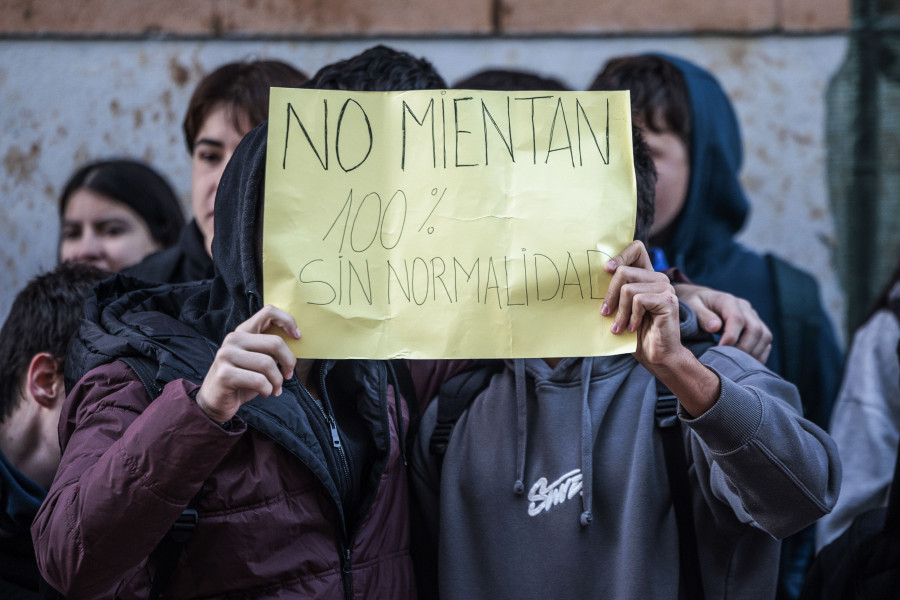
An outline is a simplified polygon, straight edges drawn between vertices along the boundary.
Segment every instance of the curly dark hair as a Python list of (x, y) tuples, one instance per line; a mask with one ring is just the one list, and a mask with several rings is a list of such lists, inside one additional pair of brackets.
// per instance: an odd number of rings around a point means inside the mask
[(570, 89), (557, 79), (526, 71), (507, 69), (486, 69), (473, 74), (455, 83), (453, 87), (457, 89), (467, 89), (505, 91), (517, 91), (521, 90), (538, 91), (570, 91)]
[(447, 88), (446, 83), (430, 62), (422, 58), (416, 58), (407, 52), (399, 51), (383, 45), (377, 45), (351, 58), (333, 63), (321, 68), (304, 87), (323, 89), (354, 91), (402, 91)]

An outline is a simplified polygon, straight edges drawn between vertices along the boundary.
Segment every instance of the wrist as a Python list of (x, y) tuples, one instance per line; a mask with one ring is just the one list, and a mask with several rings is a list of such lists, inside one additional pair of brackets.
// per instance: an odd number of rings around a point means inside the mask
[(701, 365), (691, 351), (679, 342), (671, 350), (657, 351), (648, 356), (647, 354), (643, 355), (641, 362), (654, 376), (665, 382), (666, 381), (675, 378), (688, 377), (687, 373)]
[(197, 388), (192, 394), (194, 400), (203, 413), (211, 420), (223, 427), (231, 421), (233, 415), (226, 414), (212, 407), (208, 402), (201, 388)]
[(696, 418), (702, 415), (714, 405), (721, 392), (721, 382), (717, 374), (699, 361), (690, 350), (682, 346), (680, 351), (673, 353), (665, 363), (654, 365), (650, 370), (676, 397), (687, 413)]

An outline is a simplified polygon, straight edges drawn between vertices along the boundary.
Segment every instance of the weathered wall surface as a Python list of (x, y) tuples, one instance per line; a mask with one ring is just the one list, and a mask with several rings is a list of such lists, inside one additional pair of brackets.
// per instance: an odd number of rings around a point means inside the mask
[(227, 61), (255, 56), (284, 59), (311, 73), (324, 64), (352, 55), (375, 43), (386, 43), (430, 59), (450, 83), (483, 67), (515, 67), (554, 75), (575, 88), (584, 88), (610, 56), (660, 50), (692, 59), (717, 74), (736, 105), (745, 138), (744, 181), (754, 206), (743, 240), (758, 250), (775, 250), (816, 274), (835, 322), (842, 323), (843, 298), (833, 269), (834, 229), (825, 186), (825, 87), (844, 59), (850, 2), (799, 0), (756, 1), (718, 0), (673, 5), (649, 0), (622, 3), (465, 0), (458, 2), (273, 0), (165, 2), (96, 0), (69, 2), (0, 0), (0, 301), (0, 317), (4, 316), (16, 291), (36, 272), (54, 266), (57, 234), (56, 198), (67, 176), (85, 160), (118, 155), (137, 156), (167, 175), (188, 206), (189, 162), (179, 127), (190, 92), (204, 73)]
[(808, 33), (844, 29), (849, 25), (850, 2), (846, 0), (684, 0), (677, 2), (654, 0), (631, 0), (627, 3), (590, 0), (457, 0), (449, 3), (438, 0), (189, 0), (86, 0), (62, 2), (55, 0), (1, 0), (0, 5), (0, 32), (25, 35), (50, 33), (100, 35), (156, 33), (209, 36), (242, 34), (287, 36), (499, 34), (590, 34), (671, 32), (682, 34), (714, 31), (734, 33), (763, 32), (785, 32)]

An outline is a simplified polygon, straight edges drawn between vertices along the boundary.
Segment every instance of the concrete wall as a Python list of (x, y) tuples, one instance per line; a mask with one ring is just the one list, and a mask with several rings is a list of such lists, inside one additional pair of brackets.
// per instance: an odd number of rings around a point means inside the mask
[(754, 249), (778, 251), (817, 275), (836, 325), (842, 323), (843, 298), (833, 266), (834, 230), (825, 184), (825, 87), (844, 59), (849, 2), (801, 0), (710, 0), (679, 3), (639, 0), (616, 4), (583, 1), (555, 2), (533, 0), (417, 2), (407, 0), (138, 2), (134, 0), (67, 2), (0, 0), (0, 302), (0, 317), (4, 316), (16, 291), (37, 271), (54, 266), (57, 234), (56, 198), (64, 181), (79, 164), (94, 158), (125, 154), (145, 159), (166, 174), (186, 202), (189, 189), (189, 161), (179, 127), (191, 89), (204, 74), (224, 61), (250, 57), (271, 57), (289, 61), (311, 74), (322, 65), (351, 55), (375, 43), (386, 43), (432, 60), (449, 82), (488, 66), (525, 68), (556, 76), (575, 88), (586, 86), (609, 56), (658, 50), (690, 58), (717, 74), (736, 105), (745, 138), (744, 180), (754, 207), (743, 240)]
[(45, 34), (108, 35), (161, 34), (213, 36), (250, 34), (268, 36), (426, 35), (591, 34), (669, 32), (683, 34), (716, 31), (737, 34), (752, 32), (781, 32), (806, 33), (845, 29), (849, 24), (850, 2), (846, 0), (635, 0), (620, 2), (589, 0), (406, 0), (82, 0), (0, 0), (0, 32), (16, 35), (38, 35)]

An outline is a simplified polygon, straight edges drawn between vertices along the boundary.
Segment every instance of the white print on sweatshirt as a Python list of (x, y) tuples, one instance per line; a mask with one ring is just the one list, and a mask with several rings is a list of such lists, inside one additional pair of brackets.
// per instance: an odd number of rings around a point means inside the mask
[(542, 477), (535, 482), (528, 493), (529, 504), (528, 509), (528, 514), (533, 517), (548, 511), (552, 508), (580, 494), (583, 484), (583, 477), (579, 468), (566, 473), (553, 482), (549, 484), (546, 477)]

